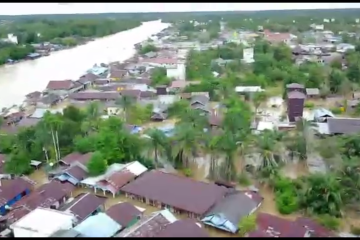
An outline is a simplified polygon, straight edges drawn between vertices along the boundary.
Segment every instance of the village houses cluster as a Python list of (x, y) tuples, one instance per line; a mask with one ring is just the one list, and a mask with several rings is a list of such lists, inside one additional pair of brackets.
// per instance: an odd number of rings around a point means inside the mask
[[(1, 236), (29, 237), (209, 237), (208, 228), (213, 228), (233, 234), (238, 233), (238, 221), (258, 210), (264, 199), (255, 188), (241, 191), (222, 183), (207, 183), (198, 181), (161, 170), (149, 170), (137, 161), (126, 164), (112, 164), (102, 176), (90, 177), (86, 166), (93, 153), (81, 154), (75, 152), (61, 158), (58, 168), (46, 173), (50, 181), (37, 187), (35, 182), (26, 177), (13, 177), (2, 170), (6, 156), (0, 154), (0, 176), (2, 182), (0, 186), (0, 226)], [(5, 121), (4, 132), (13, 133), (20, 127), (32, 126), (38, 123), (47, 111), (62, 113), (63, 108), (57, 107), (68, 105), (83, 106), (92, 101), (100, 102), (104, 117), (121, 114), (122, 109), (115, 102), (122, 96), (132, 97), (140, 104), (153, 104), (153, 113), (150, 120), (157, 121), (166, 120), (168, 106), (181, 99), (189, 100), (190, 107), (204, 111), (213, 127), (219, 126), (221, 118), (216, 108), (210, 104), (209, 92), (182, 93), (182, 89), (189, 85), (198, 83), (186, 81), (186, 60), (189, 49), (201, 51), (231, 42), (248, 46), (244, 51), (242, 60), (249, 65), (254, 62), (254, 51), (251, 45), (252, 40), (260, 36), (274, 44), (282, 42), (291, 45), (297, 65), (307, 60), (327, 64), (334, 58), (342, 58), (345, 51), (354, 47), (348, 44), (337, 44), (337, 38), (332, 33), (321, 30), (315, 26), (317, 30), (312, 33), (325, 35), (324, 43), (308, 45), (294, 44), (297, 37), (287, 33), (275, 33), (265, 30), (260, 32), (240, 31), (236, 34), (223, 31), (219, 38), (209, 43), (201, 43), (197, 41), (186, 41), (170, 42), (171, 38), (180, 38), (174, 33), (166, 30), (158, 34), (152, 42), (159, 50), (136, 56), (122, 63), (117, 62), (95, 65), (78, 79), (51, 80), (44, 90), (27, 94), (22, 109), (5, 111), (3, 115)], [(255, 132), (270, 129), (286, 130), (293, 127), (297, 118), (308, 117), (304, 110), (305, 99), (319, 97), (319, 89), (306, 89), (300, 84), (294, 83), (287, 86), (284, 110), (287, 114), (284, 120), (281, 113), (259, 111), (252, 127)], [(300, 218), (293, 221), (266, 213), (259, 213), (257, 219), (257, 229), (247, 235), (251, 237), (330, 237), (334, 234), (310, 219)], [(336, 118), (331, 112), (324, 109), (318, 109), (311, 116), (318, 124), (318, 131), (322, 134), (344, 134), (359, 130), (359, 119)], [(167, 77), (173, 79), (168, 86), (151, 86), (151, 72), (158, 67), (166, 68)], [(146, 209), (128, 202), (120, 202), (111, 206), (104, 206), (107, 199), (119, 195), (159, 209), (149, 214), (145, 213)], [(259, 86), (239, 86), (234, 90), (241, 95), (265, 91)], [(282, 109), (284, 100), (280, 98), (271, 98), (268, 103), (273, 107)], [(230, 59), (213, 59), (214, 64), (225, 65)], [(32, 161), (33, 168), (39, 168), (42, 162)], [(86, 193), (75, 194), (78, 189), (88, 189)], [(129, 126), (131, 131), (135, 132), (137, 126)], [(359, 100), (354, 93), (354, 102)], [(180, 219), (179, 214), (186, 217)], [(335, 46), (336, 52), (331, 51)]]

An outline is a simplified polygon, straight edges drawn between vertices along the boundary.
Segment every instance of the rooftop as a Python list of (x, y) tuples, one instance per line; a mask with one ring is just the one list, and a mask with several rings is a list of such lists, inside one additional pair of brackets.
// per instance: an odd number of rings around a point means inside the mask
[(132, 194), (161, 202), (179, 209), (198, 214), (203, 214), (219, 200), (224, 197), (228, 189), (215, 185), (216, 184), (202, 182), (179, 176), (174, 174), (166, 173), (154, 170), (153, 171), (146, 173), (142, 176), (134, 181), (126, 185), (122, 189), (122, 191)]
[[(67, 223), (72, 222), (76, 219), (72, 214), (50, 209), (41, 208), (37, 208), (15, 223), (9, 227), (13, 228), (12, 229), (16, 228), (25, 229), (29, 231), (33, 232), (34, 236), (38, 236), (39, 232), (43, 236), (49, 236), (51, 235), (63, 226), (69, 224)], [(32, 236), (27, 236), (30, 237)]]

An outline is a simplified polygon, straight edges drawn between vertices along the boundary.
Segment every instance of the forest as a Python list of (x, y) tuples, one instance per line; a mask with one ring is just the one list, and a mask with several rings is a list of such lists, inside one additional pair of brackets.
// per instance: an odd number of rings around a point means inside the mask
[(20, 21), (10, 22), (0, 25), (0, 38), (6, 38), (8, 33), (12, 33), (18, 37), (18, 44), (4, 43), (0, 43), (0, 64), (5, 63), (7, 59), (17, 60), (22, 59), (30, 53), (34, 52), (34, 48), (29, 44), (48, 42), (56, 44), (69, 45), (73, 46), (93, 38), (101, 37), (130, 29), (138, 26), (142, 23), (139, 20), (129, 19), (118, 20), (114, 19), (68, 19), (60, 21), (59, 20), (37, 19), (32, 19), (25, 21)]

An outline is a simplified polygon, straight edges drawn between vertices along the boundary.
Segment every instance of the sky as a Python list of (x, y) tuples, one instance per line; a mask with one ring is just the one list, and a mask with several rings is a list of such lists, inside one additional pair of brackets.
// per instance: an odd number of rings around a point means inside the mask
[(221, 11), (238, 10), (245, 11), (268, 10), (302, 9), (328, 9), (351, 8), (360, 8), (360, 3), (69, 3), (65, 4), (53, 3), (0, 3), (0, 15), (16, 15), (39, 14), (63, 14), (86, 13), (128, 12), (176, 12), (207, 11)]

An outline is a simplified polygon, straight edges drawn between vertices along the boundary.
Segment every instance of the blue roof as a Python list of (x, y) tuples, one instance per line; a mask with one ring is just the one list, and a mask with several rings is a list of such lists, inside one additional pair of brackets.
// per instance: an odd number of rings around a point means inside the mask
[(99, 213), (86, 219), (73, 229), (80, 233), (85, 237), (113, 237), (116, 233), (122, 229), (122, 227), (116, 222), (114, 220), (104, 213)]
[(333, 117), (335, 117), (333, 113), (330, 111), (324, 108), (321, 108), (314, 110), (314, 118), (318, 118), (326, 116)]

